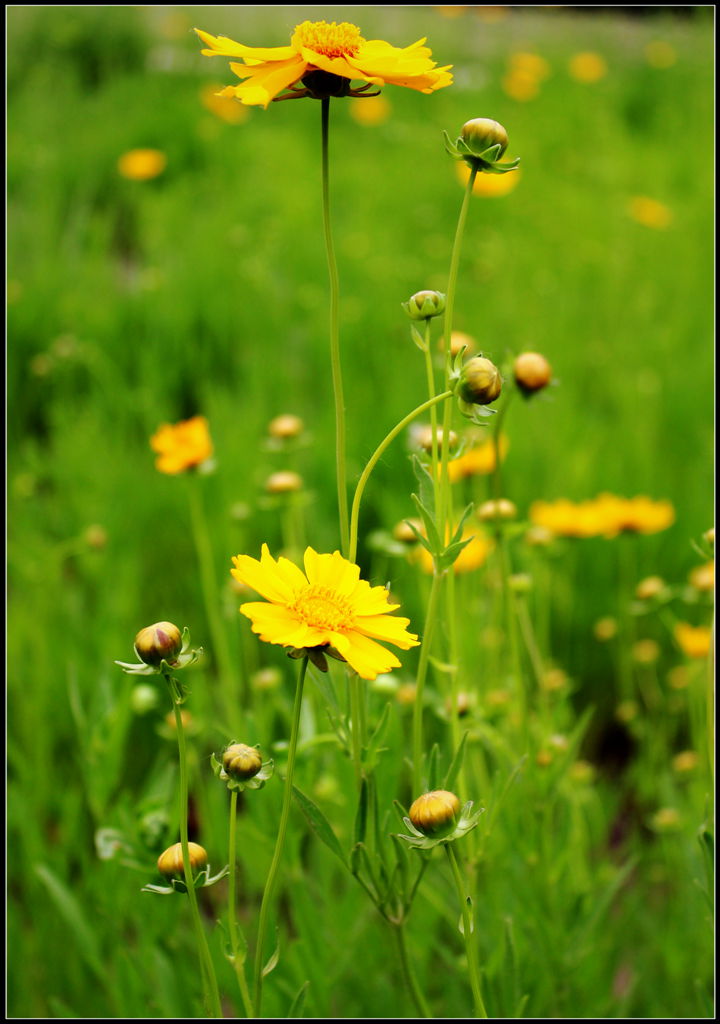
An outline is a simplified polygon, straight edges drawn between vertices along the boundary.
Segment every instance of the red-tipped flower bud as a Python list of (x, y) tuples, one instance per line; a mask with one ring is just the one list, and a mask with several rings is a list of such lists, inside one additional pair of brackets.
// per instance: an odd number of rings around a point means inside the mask
[(140, 630), (135, 639), (135, 650), (141, 661), (148, 665), (159, 666), (162, 660), (172, 662), (182, 650), (182, 634), (178, 627), (169, 622), (159, 622)]

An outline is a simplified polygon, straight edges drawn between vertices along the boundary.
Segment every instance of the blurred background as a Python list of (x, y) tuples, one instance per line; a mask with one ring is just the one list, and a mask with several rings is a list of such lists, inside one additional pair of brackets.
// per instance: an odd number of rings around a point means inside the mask
[[(425, 35), (439, 65), (453, 64), (454, 85), (429, 96), (389, 86), (378, 100), (334, 102), (331, 114), (331, 190), (342, 295), (340, 311), (349, 431), (350, 480), (354, 480), (384, 434), (425, 396), (425, 371), (400, 304), (419, 288), (444, 288), (463, 184), (442, 143), (472, 117), (491, 117), (506, 126), (521, 171), (489, 182), (495, 191), (473, 197), (460, 270), (454, 325), (497, 362), (526, 349), (546, 354), (558, 383), (549, 396), (512, 410), (504, 479), (523, 517), (536, 499), (588, 499), (603, 491), (670, 500), (677, 511), (674, 526), (638, 543), (636, 573), (683, 581), (699, 558), (692, 545), (713, 520), (714, 28), (713, 7), (560, 7), (10, 6), (8, 12), (8, 201), (9, 823), (11, 926), (10, 1012), (20, 1016), (81, 1016), (91, 1008), (90, 989), (110, 970), (117, 988), (136, 993), (137, 1005), (113, 1003), (115, 989), (105, 987), (90, 1015), (142, 1015), (144, 987), (75, 913), (77, 900), (97, 906), (110, 935), (114, 904), (102, 895), (112, 869), (97, 860), (94, 838), (129, 778), (140, 781), (157, 738), (145, 719), (118, 716), (115, 659), (132, 660), (132, 638), (141, 626), (162, 618), (192, 625), (196, 641), (209, 643), (182, 481), (157, 473), (148, 440), (161, 423), (207, 415), (215, 447), (216, 472), (203, 483), (217, 577), (225, 584), (231, 554), (281, 545), (282, 519), (262, 497), (267, 474), (286, 467), (263, 444), (269, 419), (289, 411), (305, 420), (310, 441), (294, 458), (308, 489), (309, 543), (332, 551), (336, 539), (332, 392), (327, 353), (327, 282), (321, 223), (319, 103), (274, 103), (267, 111), (218, 100), (217, 89), (235, 81), (225, 58), (202, 58), (193, 26), (256, 46), (284, 46), (299, 20), (351, 20), (366, 36), (405, 46)], [(596, 537), (573, 551), (572, 588), (554, 592), (552, 638), (567, 671), (580, 680), (580, 704), (610, 705), (607, 656), (590, 643), (592, 623), (612, 611), (618, 568), (605, 540)], [(397, 443), (379, 465), (364, 504), (360, 561), (369, 570), (368, 536), (412, 514), (413, 475), (406, 447)], [(69, 933), (76, 956), (64, 964), (54, 929)], [(152, 962), (168, 993), (163, 1016), (176, 1009), (161, 957)], [(399, 570), (411, 618), (416, 618), (411, 578)], [(237, 601), (227, 593), (227, 616), (235, 623)], [(129, 943), (140, 924), (125, 920)], [(648, 993), (646, 1016), (659, 1011)]]

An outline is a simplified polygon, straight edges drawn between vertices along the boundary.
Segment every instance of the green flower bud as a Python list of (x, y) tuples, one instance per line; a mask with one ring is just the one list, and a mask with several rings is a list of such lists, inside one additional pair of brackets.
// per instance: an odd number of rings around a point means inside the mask
[(180, 654), (182, 647), (182, 634), (178, 627), (169, 622), (159, 622), (140, 630), (135, 639), (135, 650), (139, 659), (147, 665), (159, 666), (163, 659), (171, 663)]
[(483, 522), (493, 522), (505, 520), (511, 520), (517, 518), (517, 508), (513, 502), (505, 498), (487, 500), (479, 506), (476, 511), (476, 515), (479, 520)]
[(487, 150), (495, 146), (500, 146), (499, 151), (494, 158), (495, 161), (504, 154), (509, 143), (508, 135), (504, 127), (495, 120), (487, 118), (475, 118), (465, 123), (461, 130), (460, 137), (469, 151), (470, 155), (476, 157), (482, 157)]
[(458, 797), (449, 791), (437, 790), (425, 794), (417, 798), (411, 806), (409, 812), (409, 818), (414, 827), (425, 835), (437, 838), (449, 834), (455, 826), (461, 807)]
[(229, 746), (222, 755), (222, 763), (224, 770), (228, 776), (241, 781), (245, 781), (252, 778), (258, 774), (262, 767), (262, 758), (257, 748), (248, 746), (244, 744), (236, 743)]
[(513, 371), (516, 383), (523, 392), (528, 395), (540, 390), (547, 386), (551, 382), (552, 371), (547, 359), (539, 353), (527, 352), (518, 356), (513, 365)]
[[(168, 878), (184, 879), (184, 866), (181, 843), (176, 843), (161, 854), (157, 863), (159, 872)], [(191, 870), (194, 876), (208, 865), (208, 855), (203, 847), (193, 842), (188, 842), (188, 850)]]
[(476, 356), (465, 363), (460, 372), (458, 387), (459, 397), (468, 404), (485, 405), (492, 403), (499, 397), (502, 389), (502, 380), (499, 370), (490, 360), (484, 357)]
[(415, 294), (406, 302), (401, 305), (409, 317), (414, 320), (426, 320), (442, 314), (445, 308), (446, 296), (438, 291), (423, 290)]

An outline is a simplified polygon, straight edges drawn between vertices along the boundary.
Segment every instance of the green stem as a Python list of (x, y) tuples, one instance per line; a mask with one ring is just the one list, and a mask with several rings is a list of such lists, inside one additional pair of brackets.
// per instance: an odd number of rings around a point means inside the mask
[(236, 845), (238, 792), (234, 789), (231, 793), (228, 860), (229, 864), (228, 887), (228, 923), (233, 966), (235, 971), (246, 1016), (249, 1020), (254, 1017), (253, 1009), (245, 975), (245, 951), (240, 949), (239, 932), (236, 917)]
[[(434, 513), (437, 518), (439, 513), (440, 497), (440, 485), (439, 462), (437, 410), (433, 405), (430, 410), (432, 435), (431, 446), (431, 459), (434, 494)], [(428, 395), (430, 399), (436, 398), (435, 377), (432, 362), (432, 355), (430, 347), (430, 319), (426, 319), (425, 324), (425, 360), (428, 389)]]
[(179, 703), (173, 697), (173, 703), (179, 752), (180, 818), (180, 828), (183, 870), (195, 930), (203, 984), (206, 1008), (210, 1016), (217, 1018), (223, 1017), (216, 977), (206, 937), (200, 916), (190, 860), (188, 832), (188, 783), (186, 742)]
[(362, 751), (364, 743), (363, 726), (363, 718), (361, 707), (360, 679), (356, 673), (349, 670), (349, 678), (351, 713), (351, 730), (353, 757), (357, 784), (360, 788), (363, 776)]
[[(458, 220), (449, 269), (443, 332), (443, 353), (445, 361), (446, 387), (449, 374), (449, 358), (455, 295), (457, 284), (460, 254), (469, 205), (470, 198), (477, 173), (477, 169), (473, 167), (469, 176)], [(441, 453), (442, 508), (436, 511), (440, 536), (444, 537), (448, 521), (449, 484), (448, 473), (448, 461), (449, 445), (443, 443)], [(451, 415), (451, 409), (449, 405), (444, 410), (442, 433), (443, 438), (449, 438)]]
[(477, 962), (476, 947), (473, 938), (473, 915), (470, 902), (466, 892), (456, 853), (452, 843), (446, 843), (445, 847), (452, 870), (462, 910), (463, 929), (471, 988), (473, 996), (475, 1018), (488, 1018), (482, 997), (479, 970)]
[(392, 926), (396, 935), (401, 964), (406, 984), (420, 1017), (428, 1019), (434, 1017), (431, 1012), (413, 973), (408, 953), (404, 928), (404, 919)]
[(201, 586), (207, 619), (213, 647), (219, 670), (221, 685), (220, 689), (224, 696), (224, 713), (232, 730), (240, 731), (239, 709), (242, 705), (236, 684), (237, 680), (233, 667), (225, 629), (220, 614), (220, 603), (211, 545), (197, 477), (189, 480), (189, 501), (193, 534), (200, 571)]
[(303, 689), (309, 659), (305, 656), (301, 663), (294, 703), (282, 808), (274, 853), (266, 881), (260, 911), (255, 955), (254, 974), (255, 995), (254, 1002), (256, 1016), (261, 1017), (261, 1010), (263, 975), (263, 950), (268, 923), (269, 912), (276, 885), (285, 842), (292, 798), (292, 783), (296, 757)]
[(416, 680), (416, 691), (413, 712), (413, 792), (415, 798), (423, 793), (422, 761), (423, 747), (423, 695), (432, 638), (437, 616), (438, 601), (442, 587), (443, 574), (439, 574), (434, 568), (432, 585), (427, 607), (425, 625), (419, 659)]
[(330, 290), (330, 342), (331, 364), (335, 409), (336, 443), (336, 470), (339, 522), (342, 554), (346, 554), (348, 550), (348, 515), (346, 453), (346, 433), (345, 410), (340, 354), (339, 327), (339, 281), (331, 226), (329, 196), (329, 157), (328, 148), (329, 126), (329, 96), (321, 99), (322, 139), (322, 190), (324, 234), (328, 266)]
[(447, 390), (441, 394), (424, 402), (403, 418), (386, 436), (372, 455), (365, 467), (357, 484), (352, 506), (348, 559), (354, 563), (357, 553), (359, 513), (360, 505), (364, 490), (372, 471), (386, 449), (392, 442), (413, 419), (435, 405), (452, 397), (453, 391)]

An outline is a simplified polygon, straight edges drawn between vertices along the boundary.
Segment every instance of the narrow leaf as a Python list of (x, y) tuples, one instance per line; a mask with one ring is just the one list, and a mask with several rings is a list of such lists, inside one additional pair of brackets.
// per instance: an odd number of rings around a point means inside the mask
[(444, 780), (443, 788), (447, 790), (452, 790), (454, 784), (462, 767), (467, 739), (469, 734), (467, 730), (463, 735)]
[(335, 834), (325, 816), (313, 801), (293, 785), (293, 794), (308, 823), (318, 837), (340, 860), (347, 867), (346, 857)]
[(310, 983), (307, 979), (301, 987), (292, 1003), (288, 1013), (288, 1019), (297, 1019), (302, 1017), (306, 997)]

